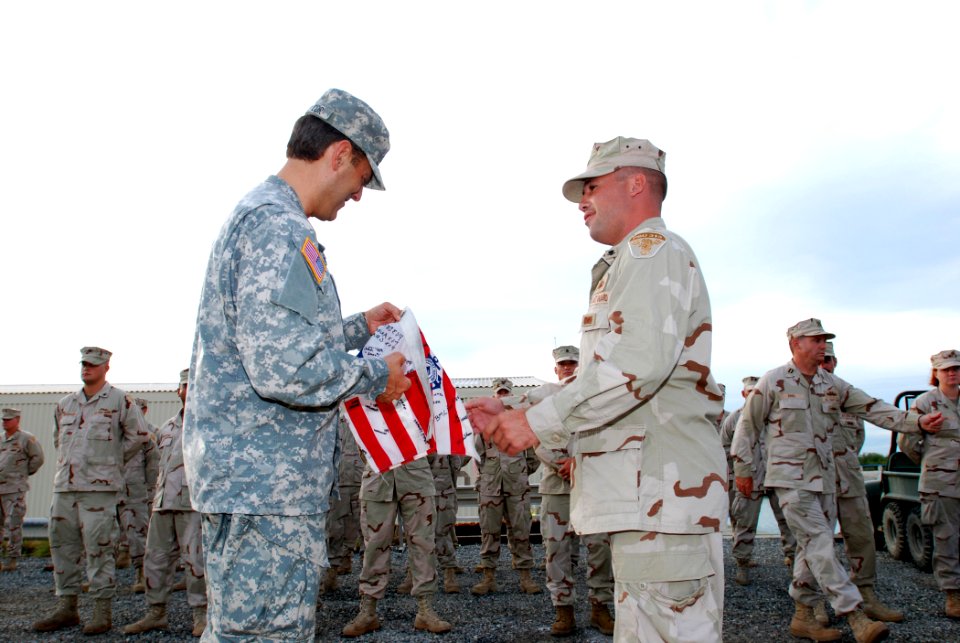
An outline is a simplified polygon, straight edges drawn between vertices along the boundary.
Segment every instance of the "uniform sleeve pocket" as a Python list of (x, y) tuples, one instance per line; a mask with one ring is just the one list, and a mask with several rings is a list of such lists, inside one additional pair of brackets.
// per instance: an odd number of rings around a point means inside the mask
[(271, 294), (271, 302), (295, 312), (314, 325), (319, 322), (319, 307), (318, 286), (314, 276), (303, 257), (298, 254), (292, 256), (293, 260), (282, 287)]

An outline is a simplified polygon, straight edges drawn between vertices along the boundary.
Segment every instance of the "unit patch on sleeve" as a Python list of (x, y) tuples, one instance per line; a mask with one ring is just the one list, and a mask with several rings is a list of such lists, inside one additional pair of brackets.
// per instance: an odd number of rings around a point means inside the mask
[(308, 236), (302, 245), (301, 252), (305, 258), (318, 284), (322, 283), (327, 271), (323, 256), (318, 250)]
[(651, 231), (641, 231), (633, 235), (630, 239), (628, 244), (631, 255), (635, 258), (648, 258), (653, 257), (666, 242), (666, 238), (662, 233)]

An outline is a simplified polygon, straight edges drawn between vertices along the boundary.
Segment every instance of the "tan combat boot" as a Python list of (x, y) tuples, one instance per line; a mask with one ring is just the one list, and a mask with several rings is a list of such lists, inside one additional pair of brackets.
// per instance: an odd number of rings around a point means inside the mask
[(460, 588), (456, 576), (454, 568), (448, 568), (444, 570), (444, 592), (449, 594), (452, 593), (460, 593)]
[(814, 617), (814, 612), (813, 608), (797, 601), (795, 604), (795, 613), (790, 624), (790, 631), (791, 635), (802, 638), (808, 638), (818, 642), (827, 641), (835, 641), (840, 639), (842, 635), (839, 630), (821, 626)]
[(129, 546), (119, 546), (115, 554), (115, 565), (116, 569), (125, 569), (131, 567), (132, 561), (129, 551)]
[(95, 599), (93, 614), (91, 621), (83, 627), (83, 634), (88, 635), (99, 634), (107, 632), (112, 628), (112, 598)]
[(492, 568), (483, 568), (483, 572), (484, 578), (478, 583), (471, 588), (471, 593), (478, 596), (484, 595), (497, 591), (497, 587), (495, 577), (495, 570)]
[(813, 608), (814, 617), (819, 624), (825, 627), (830, 624), (830, 619), (826, 607), (826, 600), (819, 600)]
[(520, 577), (519, 582), (520, 589), (522, 593), (531, 594), (538, 594), (542, 592), (542, 588), (532, 579), (530, 569), (520, 569), (519, 572)]
[(738, 585), (745, 586), (750, 585), (751, 581), (749, 571), (749, 561), (743, 561), (737, 560), (737, 567), (735, 581)]
[(345, 575), (351, 573), (352, 569), (352, 558), (348, 554), (343, 561), (336, 569), (338, 575)]
[(398, 586), (396, 592), (404, 594), (410, 594), (412, 587), (413, 582), (412, 575), (412, 571), (408, 565), (405, 577)]
[(903, 612), (885, 606), (880, 600), (872, 587), (859, 588), (863, 599), (862, 609), (867, 616), (874, 620), (889, 622), (902, 622), (904, 618)]
[(847, 615), (848, 622), (855, 637), (856, 643), (872, 643), (886, 639), (889, 634), (889, 629), (884, 623), (872, 620), (859, 608)]
[(453, 627), (450, 623), (441, 619), (434, 610), (433, 605), (434, 595), (429, 594), (422, 594), (417, 597), (418, 605), (418, 611), (415, 618), (414, 626), (416, 630), (424, 630), (434, 633), (442, 633), (450, 631)]
[(551, 635), (559, 637), (568, 636), (574, 633), (576, 626), (573, 606), (569, 605), (556, 606), (556, 611), (555, 620), (551, 627)]
[(3, 564), (2, 569), (3, 572), (11, 572), (15, 571), (18, 567), (18, 558), (11, 558)]
[(65, 595), (59, 597), (57, 606), (54, 612), (46, 618), (32, 624), (32, 630), (37, 631), (46, 632), (59, 630), (68, 627), (79, 625), (78, 598), (76, 595)]
[(960, 590), (946, 590), (945, 612), (947, 617), (955, 619), (960, 619)]
[(132, 593), (141, 594), (145, 592), (145, 581), (142, 563), (142, 560), (141, 565), (136, 568), (135, 582), (130, 587)]
[(166, 610), (166, 605), (150, 605), (145, 616), (140, 620), (128, 625), (123, 628), (124, 634), (138, 634), (155, 630), (164, 630), (168, 628), (168, 620)]
[(175, 592), (184, 591), (186, 590), (186, 581), (183, 576), (179, 581), (175, 582), (171, 588), (171, 591)]
[(591, 600), (591, 612), (590, 621), (591, 625), (597, 629), (603, 634), (610, 636), (614, 633), (615, 619), (612, 617), (606, 604), (595, 600)]
[(332, 568), (326, 568), (324, 576), (320, 588), (320, 594), (326, 594), (324, 593), (335, 591), (338, 586), (338, 577), (336, 569)]
[(346, 637), (356, 637), (380, 629), (381, 625), (376, 613), (376, 609), (377, 599), (362, 594), (360, 609), (358, 615), (342, 629), (342, 635)]
[(794, 557), (790, 555), (786, 555), (784, 558), (784, 562), (785, 566), (792, 569), (794, 565)]
[(193, 637), (201, 637), (205, 629), (207, 622), (207, 606), (199, 606), (193, 608), (192, 612), (193, 620), (193, 627), (191, 633)]

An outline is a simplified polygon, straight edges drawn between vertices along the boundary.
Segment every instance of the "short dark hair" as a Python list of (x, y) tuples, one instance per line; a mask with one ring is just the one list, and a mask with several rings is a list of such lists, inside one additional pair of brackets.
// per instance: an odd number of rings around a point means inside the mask
[(353, 159), (355, 163), (364, 156), (363, 152), (357, 148), (347, 136), (321, 119), (310, 114), (306, 114), (297, 119), (287, 145), (286, 155), (288, 159), (297, 159), (311, 161), (319, 159), (330, 145), (342, 140), (350, 141), (353, 152)]

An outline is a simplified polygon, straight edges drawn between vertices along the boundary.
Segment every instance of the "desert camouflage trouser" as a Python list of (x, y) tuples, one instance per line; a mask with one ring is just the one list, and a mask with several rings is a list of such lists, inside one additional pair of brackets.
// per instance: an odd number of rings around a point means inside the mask
[(26, 491), (4, 494), (0, 494), (0, 542), (4, 546), (0, 554), (12, 559), (18, 559), (21, 554), (23, 537), (22, 532), (23, 519), (26, 513)]
[(499, 560), (501, 524), (506, 514), (509, 544), (515, 569), (532, 569), (533, 561), (529, 538), (532, 517), (530, 511), (529, 491), (525, 490), (521, 495), (480, 496), (479, 509), (481, 536), (481, 567), (495, 569)]
[(835, 495), (803, 490), (779, 488), (777, 492), (781, 507), (790, 528), (797, 540), (797, 549), (789, 594), (796, 601), (812, 607), (820, 600), (818, 585), (838, 616), (845, 615), (857, 609), (862, 602), (861, 594), (838, 559), (834, 546), (834, 533), (837, 516), (836, 500)]
[[(575, 589), (576, 582), (572, 556), (576, 535), (569, 523), (570, 509), (570, 494), (543, 494), (541, 504), (540, 525), (545, 548), (547, 585), (553, 606), (574, 605), (576, 600)], [(613, 599), (613, 580), (609, 534), (583, 534), (582, 539), (587, 548), (587, 583), (590, 600), (608, 603)]]
[(454, 539), (458, 501), (455, 489), (435, 496), (436, 506), (436, 522), (435, 537), (436, 555), (440, 569), (457, 568), (457, 563)]
[(610, 533), (616, 597), (614, 642), (661, 641), (703, 643), (720, 643), (722, 639), (722, 624), (724, 584), (722, 535), (718, 533), (699, 535), (662, 533), (638, 531)]
[(380, 600), (384, 597), (390, 577), (390, 557), (394, 526), (399, 511), (402, 519), (413, 583), (410, 595), (435, 594), (437, 587), (437, 580), (434, 533), (434, 497), (408, 492), (395, 501), (385, 502), (361, 499), (361, 524), (365, 545), (362, 570), (359, 577), (359, 589), (361, 594)]
[(204, 513), (202, 517), (203, 545), (208, 596), (208, 623), (201, 640), (208, 643), (224, 641), (299, 641), (312, 643), (315, 635), (316, 603), (319, 585), (318, 569), (326, 564), (325, 514), (293, 516), (275, 516)]
[(773, 488), (754, 492), (749, 498), (737, 491), (731, 507), (731, 520), (733, 536), (732, 556), (736, 561), (748, 562), (751, 558), (755, 540), (758, 521), (761, 510), (763, 498), (767, 498), (779, 528), (781, 536), (781, 546), (785, 556), (794, 557), (796, 549), (796, 541), (785, 519)]
[(167, 605), (177, 565), (182, 555), (184, 562), (184, 574), (186, 582), (187, 603), (192, 607), (207, 606), (202, 543), (201, 514), (194, 511), (163, 510), (154, 512), (150, 519), (143, 566), (146, 589), (145, 596), (148, 605)]
[(850, 565), (850, 578), (858, 587), (873, 587), (876, 582), (876, 550), (873, 525), (868, 502), (866, 496), (837, 498), (837, 513), (846, 554)]
[(327, 546), (330, 567), (337, 568), (353, 557), (353, 549), (360, 534), (360, 515), (359, 486), (341, 486), (339, 490), (340, 498), (330, 497), (330, 509), (327, 516)]
[(49, 539), (57, 596), (79, 595), (81, 591), (81, 579), (85, 559), (87, 577), (90, 583), (89, 594), (94, 599), (112, 598), (115, 594), (115, 569), (114, 544), (118, 536), (116, 512), (117, 492), (53, 492), (49, 530)]
[(119, 543), (128, 548), (131, 558), (135, 559), (142, 558), (144, 554), (148, 527), (150, 516), (150, 508), (144, 487), (143, 493), (120, 498), (118, 505), (118, 515), (120, 530)]
[(958, 556), (958, 545), (960, 545), (960, 499), (941, 496), (936, 493), (920, 493), (922, 523), (931, 526), (934, 540), (934, 552), (933, 571), (940, 591), (960, 590), (960, 556)]

